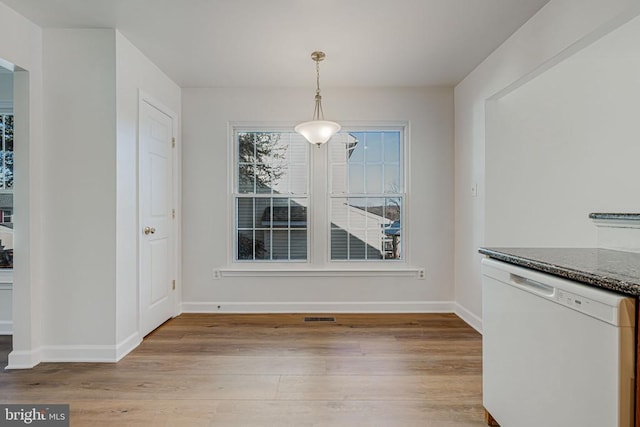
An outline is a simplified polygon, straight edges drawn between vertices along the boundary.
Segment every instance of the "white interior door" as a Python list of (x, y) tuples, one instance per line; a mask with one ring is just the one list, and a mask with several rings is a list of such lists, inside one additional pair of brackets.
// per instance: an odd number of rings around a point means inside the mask
[(144, 100), (140, 103), (139, 144), (139, 190), (140, 224), (139, 229), (140, 313), (140, 332), (143, 337), (173, 316), (175, 303), (175, 279), (174, 271), (175, 267), (173, 209), (173, 160), (172, 155), (173, 127), (172, 118)]

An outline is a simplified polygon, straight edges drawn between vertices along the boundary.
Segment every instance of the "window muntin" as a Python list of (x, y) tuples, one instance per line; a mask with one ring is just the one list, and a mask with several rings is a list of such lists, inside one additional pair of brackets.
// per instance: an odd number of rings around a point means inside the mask
[(329, 186), (330, 212), (330, 260), (335, 261), (365, 261), (398, 260), (403, 258), (401, 249), (402, 219), (404, 199), (403, 164), (403, 129), (362, 131), (340, 132), (329, 141), (330, 182)]
[(234, 191), (235, 207), (235, 261), (306, 261), (308, 257), (308, 228), (307, 224), (309, 200), (308, 191), (309, 145), (301, 136), (292, 132), (247, 131), (235, 131), (236, 159), (236, 182)]

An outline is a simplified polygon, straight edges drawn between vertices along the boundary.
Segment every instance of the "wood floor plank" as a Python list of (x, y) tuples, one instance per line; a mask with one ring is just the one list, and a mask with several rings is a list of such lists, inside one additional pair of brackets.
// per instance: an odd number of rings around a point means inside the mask
[[(148, 336), (138, 348), (117, 364), (71, 363), (44, 363), (31, 370), (0, 372), (0, 401), (4, 403), (70, 403), (73, 426), (321, 426), (416, 426), (463, 427), (484, 425), (481, 397), (481, 336), (453, 314), (334, 314), (336, 323), (305, 322), (302, 314), (263, 315), (185, 314), (171, 320)], [(0, 357), (8, 354), (7, 340), (0, 342)]]
[(482, 404), (479, 398), (481, 391), (481, 386), (478, 382), (478, 378), (471, 376), (456, 377), (456, 381), (452, 381), (449, 375), (397, 376), (359, 375), (327, 375), (325, 376), (283, 376), (278, 387), (277, 399), (294, 400), (302, 396), (311, 400), (394, 400), (407, 401), (416, 400), (428, 402)]
[[(386, 401), (276, 401), (262, 400), (258, 401), (236, 400), (217, 401), (213, 400), (193, 400), (189, 401), (105, 401), (100, 403), (83, 401), (71, 402), (74, 412), (74, 425), (113, 426), (114, 420), (118, 420), (118, 425), (135, 426), (223, 426), (244, 427), (287, 426), (315, 426), (348, 427), (361, 426), (446, 427), (476, 427), (483, 426), (483, 415), (474, 407), (461, 405), (457, 407), (435, 405), (416, 401), (408, 402)], [(104, 416), (106, 410), (110, 414), (110, 419)]]

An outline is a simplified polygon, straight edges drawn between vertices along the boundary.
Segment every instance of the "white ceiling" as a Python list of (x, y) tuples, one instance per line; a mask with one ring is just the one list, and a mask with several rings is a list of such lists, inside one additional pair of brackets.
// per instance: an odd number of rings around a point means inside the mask
[(315, 86), (315, 66), (309, 55), (314, 50), (325, 50), (327, 58), (321, 65), (321, 87), (338, 86), (402, 86), (455, 85), (550, 0), (151, 0), (1, 0), (6, 4), (42, 27), (116, 28), (176, 82), (183, 87), (260, 86)]

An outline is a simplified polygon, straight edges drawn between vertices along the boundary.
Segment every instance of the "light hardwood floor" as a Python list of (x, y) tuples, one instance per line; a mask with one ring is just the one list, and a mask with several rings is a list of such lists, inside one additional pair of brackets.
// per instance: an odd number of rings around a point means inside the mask
[[(304, 315), (286, 314), (260, 315), (184, 314), (166, 323), (147, 337), (137, 349), (117, 364), (69, 363), (62, 364), (44, 363), (31, 370), (0, 372), (0, 403), (70, 403), (72, 426), (381, 426), (461, 427), (484, 425), (481, 397), (481, 336), (453, 314), (337, 314), (335, 323), (304, 322)], [(0, 357), (6, 358), (7, 340), (0, 340)]]

